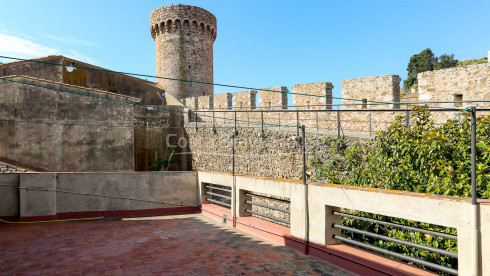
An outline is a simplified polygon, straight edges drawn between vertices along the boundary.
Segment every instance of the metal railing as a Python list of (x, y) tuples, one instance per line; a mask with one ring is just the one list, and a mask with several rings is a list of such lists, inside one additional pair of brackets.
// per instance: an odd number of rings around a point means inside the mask
[[(265, 196), (247, 192), (245, 195), (252, 198), (258, 198), (262, 199), (269, 200), (279, 203), (288, 204), (288, 209), (278, 207), (262, 203), (256, 202), (252, 200), (246, 200), (246, 203), (251, 206), (256, 206), (269, 209), (288, 214), (290, 214), (289, 206), (290, 202), (289, 200), (280, 199), (272, 197)], [(260, 217), (265, 218), (273, 222), (279, 222), (283, 224), (290, 225), (290, 220), (281, 218), (274, 216), (269, 215), (256, 211), (246, 208), (245, 210), (246, 212)]]
[[(341, 235), (337, 235), (333, 234), (332, 237), (344, 243), (393, 257), (439, 271), (453, 275), (457, 275), (458, 271), (455, 269), (440, 265), (414, 257), (406, 255), (376, 246), (375, 245), (348, 238)], [(458, 258), (458, 253), (442, 249), (416, 243), (363, 230), (335, 223), (332, 224), (333, 228), (365, 236), (377, 240), (384, 241), (408, 247), (422, 250), (456, 259)], [(416, 232), (452, 240), (457, 240), (457, 236), (452, 234), (444, 233), (426, 229), (398, 224), (346, 213), (334, 211), (332, 213), (335, 215), (375, 224), (387, 226), (413, 232)]]
[(206, 190), (205, 194), (210, 196), (211, 197), (206, 197), (206, 201), (208, 201), (218, 205), (224, 206), (231, 209), (231, 187), (222, 186), (213, 184), (206, 184), (205, 188)]

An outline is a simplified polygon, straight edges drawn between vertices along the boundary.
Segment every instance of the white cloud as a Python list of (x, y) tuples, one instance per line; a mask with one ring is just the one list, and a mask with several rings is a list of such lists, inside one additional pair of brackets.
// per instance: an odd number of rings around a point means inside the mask
[(46, 34), (42, 35), (42, 36), (51, 40), (64, 43), (79, 45), (86, 46), (97, 46), (100, 44), (99, 43), (91, 41), (75, 38), (74, 37), (60, 36)]
[(82, 54), (74, 50), (68, 50), (66, 56), (71, 58), (89, 63), (94, 65), (98, 65), (99, 63), (98, 61)]
[[(26, 59), (43, 57), (50, 55), (62, 55), (82, 61), (93, 64), (99, 64), (99, 62), (75, 50), (69, 49), (67, 50), (63, 49), (59, 49), (47, 46), (41, 44), (33, 41), (35, 38), (29, 39), (25, 38), (26, 36), (21, 37), (13, 35), (5, 34), (0, 33), (0, 55)], [(10, 62), (15, 60), (3, 59), (0, 58), (0, 62)]]
[(0, 54), (6, 56), (10, 56), (22, 58), (32, 58), (45, 56), (49, 55), (53, 55), (59, 52), (59, 50), (50, 47), (44, 46), (29, 40), (22, 38), (8, 35), (0, 33)]

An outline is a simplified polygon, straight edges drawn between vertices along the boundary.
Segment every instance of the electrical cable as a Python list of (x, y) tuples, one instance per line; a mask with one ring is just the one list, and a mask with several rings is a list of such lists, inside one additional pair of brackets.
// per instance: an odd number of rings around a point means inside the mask
[[(420, 105), (410, 105), (405, 103), (395, 102), (390, 102), (372, 101), (361, 99), (362, 100), (357, 99), (340, 97), (316, 95), (310, 94), (289, 92), (279, 91), (267, 89), (261, 89), (249, 87), (233, 85), (213, 83), (173, 78), (136, 73), (132, 73), (119, 71), (115, 71), (101, 68), (90, 67), (71, 65), (57, 63), (37, 60), (29, 59), (25, 59), (6, 56), (1, 56), (0, 54), (0, 58), (22, 61), (32, 62), (65, 67), (70, 67), (82, 69), (98, 71), (116, 73), (128, 75), (132, 76), (147, 77), (159, 79), (163, 79), (183, 82), (196, 83), (200, 84), (233, 88), (249, 90), (253, 90), (286, 94), (295, 95), (307, 96), (312, 97), (327, 98), (344, 100), (361, 102), (366, 103), (370, 103), (383, 104), (397, 106), (413, 106), (411, 107), (422, 106)], [(440, 108), (447, 109), (442, 107), (434, 107), (436, 108)]]

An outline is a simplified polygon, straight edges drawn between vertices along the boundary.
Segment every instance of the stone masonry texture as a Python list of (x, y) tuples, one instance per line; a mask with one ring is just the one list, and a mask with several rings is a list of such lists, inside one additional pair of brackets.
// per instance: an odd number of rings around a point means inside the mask
[(236, 92), (233, 94), (234, 108), (237, 109), (255, 109), (256, 107), (256, 97), (257, 91), (253, 90), (248, 90), (246, 91)]
[(220, 94), (215, 94), (214, 97), (214, 105), (216, 109), (231, 109), (232, 107), (232, 97), (233, 97), (231, 93), (224, 93)]
[[(201, 82), (213, 83), (213, 44), (217, 35), (217, 24), (216, 17), (211, 13), (199, 7), (184, 5), (172, 5), (162, 7), (155, 10), (150, 14), (150, 23), (151, 35), (155, 41), (156, 53), (156, 75), (162, 77), (171, 78), (173, 79), (157, 79), (157, 82), (167, 91), (179, 99), (206, 95), (213, 96), (213, 86), (194, 82)], [(188, 80), (193, 82), (177, 81), (179, 80)]]
[[(302, 175), (302, 157), (298, 143), (294, 138), (296, 137), (296, 132), (291, 132), (272, 130), (265, 131), (265, 138), (258, 137), (260, 130), (256, 129), (240, 129), (237, 137), (235, 140), (235, 172), (241, 174), (292, 179), (300, 179)], [(191, 152), (192, 166), (193, 170), (228, 172), (232, 172), (232, 141), (231, 139), (232, 129), (217, 129), (215, 133), (210, 129), (202, 129), (196, 130), (188, 129), (189, 148)], [(307, 155), (307, 159), (315, 155), (322, 159), (327, 159), (330, 155), (329, 146), (325, 144), (324, 135), (311, 133), (308, 133), (306, 141)], [(346, 143), (361, 142), (366, 140), (355, 138), (346, 138)]]
[[(343, 100), (343, 104), (358, 104), (353, 106), (343, 107), (350, 109), (380, 109), (399, 108), (399, 105), (368, 105), (372, 102), (400, 102), (400, 84), (401, 78), (397, 75), (382, 75), (384, 76), (368, 77), (343, 80), (342, 83), (342, 98), (355, 99), (358, 101)], [(366, 101), (365, 105), (362, 104), (362, 100)]]
[(198, 107), (201, 111), (203, 109), (207, 110), (210, 110), (214, 108), (214, 101), (213, 96), (209, 96), (208, 95), (204, 96), (199, 96), (198, 99)]
[[(300, 109), (331, 109), (332, 99), (332, 89), (335, 87), (329, 82), (316, 82), (318, 83), (299, 84), (293, 85), (293, 93), (306, 94), (302, 95), (293, 94), (293, 105), (298, 107)], [(306, 96), (308, 95), (315, 95), (313, 96)]]
[[(288, 101), (288, 93), (289, 91), (287, 87), (282, 86), (280, 87), (276, 87), (264, 88), (258, 91), (259, 97), (259, 109), (287, 109)], [(278, 92), (271, 92), (276, 91)]]
[[(458, 67), (420, 73), (417, 76), (418, 80), (419, 96), (419, 101), (447, 101), (470, 100), (490, 100), (490, 62), (483, 64), (478, 64), (462, 67)], [(483, 103), (463, 103), (459, 105), (452, 103), (446, 103), (439, 106), (450, 107), (459, 106), (463, 108), (469, 106), (483, 106), (487, 104)]]

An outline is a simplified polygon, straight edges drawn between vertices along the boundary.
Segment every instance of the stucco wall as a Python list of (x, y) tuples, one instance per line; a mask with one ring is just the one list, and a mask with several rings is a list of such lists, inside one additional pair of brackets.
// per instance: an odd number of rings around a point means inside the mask
[(100, 211), (120, 211), (150, 209), (171, 208), (190, 206), (197, 207), (197, 201), (196, 172), (143, 172), (139, 173), (38, 173), (0, 174), (0, 217), (17, 217), (26, 218), (40, 216), (48, 216), (55, 220), (57, 214)]
[[(22, 77), (9, 77), (10, 80), (51, 87), (55, 89), (66, 90), (91, 95), (91, 97), (68, 93), (7, 81), (0, 81), (0, 149), (0, 157), (16, 161), (30, 166), (52, 171), (130, 171), (134, 169), (133, 152), (133, 105), (117, 102), (122, 101), (139, 102), (140, 99), (127, 97), (107, 92), (93, 90), (35, 79)], [(103, 100), (96, 97), (110, 98), (114, 100)]]
[(76, 68), (71, 72), (67, 71), (66, 67), (50, 64), (24, 61), (2, 64), (0, 64), (0, 76), (19, 75), (27, 76), (90, 88), (103, 90), (123, 95), (141, 98), (143, 104), (154, 105), (159, 105), (163, 103), (161, 94), (163, 90), (157, 87), (154, 83), (141, 79), (123, 74), (108, 72), (104, 69), (96, 66), (73, 59), (61, 56), (51, 56), (38, 59), (41, 62), (71, 65), (82, 67), (93, 68), (103, 70), (95, 70)]

